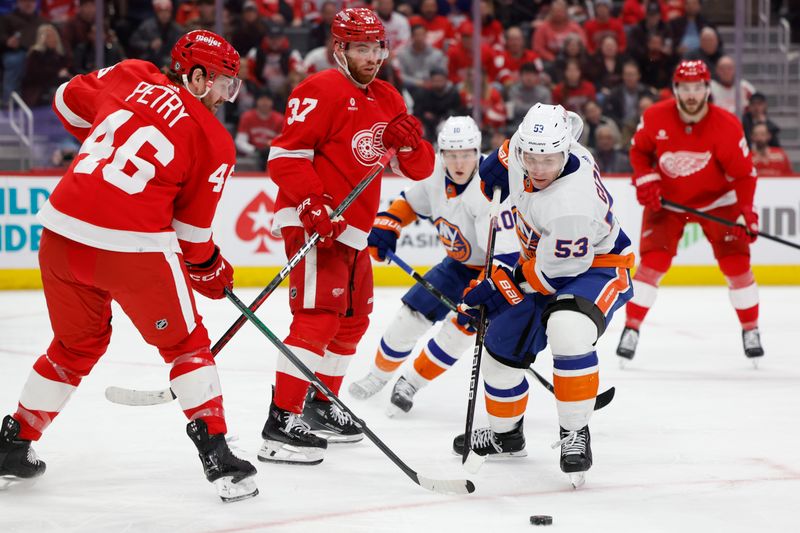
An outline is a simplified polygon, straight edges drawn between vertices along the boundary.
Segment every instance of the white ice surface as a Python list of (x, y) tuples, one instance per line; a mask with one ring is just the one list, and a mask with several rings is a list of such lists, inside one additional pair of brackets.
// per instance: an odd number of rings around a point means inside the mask
[[(647, 320), (635, 360), (624, 370), (619, 370), (614, 352), (623, 323), (622, 312), (598, 344), (601, 363), (601, 391), (615, 384), (617, 397), (591, 422), (595, 463), (583, 488), (574, 492), (558, 467), (558, 451), (549, 447), (558, 437), (553, 396), (533, 380), (525, 424), (528, 458), (486, 463), (477, 475), (468, 477), (451, 451), (452, 438), (463, 430), (470, 356), (418, 395), (413, 409), (407, 417), (390, 419), (383, 414), (391, 386), (372, 399), (361, 403), (346, 393), (348, 381), (363, 377), (383, 330), (398, 306), (401, 289), (378, 289), (372, 323), (343, 386), (342, 399), (410, 466), (428, 477), (473, 479), (478, 491), (465, 497), (438, 496), (415, 485), (370, 442), (332, 447), (319, 466), (278, 466), (255, 461), (272, 382), (276, 352), (256, 329), (247, 324), (220, 354), (219, 365), (229, 426), (248, 458), (257, 463), (260, 496), (244, 502), (223, 505), (203, 477), (200, 463), (184, 429), (186, 422), (176, 403), (152, 407), (128, 407), (110, 404), (102, 395), (107, 384), (156, 390), (167, 385), (168, 370), (154, 349), (146, 345), (117, 307), (110, 349), (35, 448), (48, 465), (47, 473), (34, 484), (14, 486), (0, 493), (0, 531), (178, 531), (197, 532), (302, 531), (481, 532), (530, 531), (529, 515), (546, 514), (554, 516), (553, 532), (800, 532), (795, 506), (800, 506), (800, 345), (799, 288), (761, 288), (761, 331), (766, 354), (757, 371), (743, 356), (739, 326), (724, 288), (665, 288)], [(0, 292), (0, 413), (12, 412), (32, 363), (50, 342), (49, 323), (42, 292)], [(197, 298), (214, 341), (238, 315), (231, 303)], [(281, 338), (288, 329), (287, 297), (283, 289), (272, 296), (258, 314)], [(551, 360), (546, 351), (534, 365), (541, 373), (550, 376)], [(259, 290), (242, 288), (238, 293), (248, 304)], [(476, 427), (486, 423), (482, 399), (478, 405)]]

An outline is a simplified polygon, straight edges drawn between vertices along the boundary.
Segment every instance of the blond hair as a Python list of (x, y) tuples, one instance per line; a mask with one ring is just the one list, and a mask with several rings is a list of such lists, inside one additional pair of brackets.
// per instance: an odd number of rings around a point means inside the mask
[(51, 30), (56, 36), (56, 45), (55, 50), (60, 55), (64, 55), (64, 49), (60, 34), (53, 24), (41, 24), (37, 30), (36, 41), (34, 45), (30, 48), (29, 53), (32, 51), (36, 51), (43, 53), (47, 50), (47, 46), (46, 42), (47, 38), (47, 32)]

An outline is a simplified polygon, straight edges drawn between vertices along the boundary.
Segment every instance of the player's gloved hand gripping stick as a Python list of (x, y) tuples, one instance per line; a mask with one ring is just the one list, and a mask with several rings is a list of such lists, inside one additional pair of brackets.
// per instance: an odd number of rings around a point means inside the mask
[[(169, 402), (177, 398), (170, 388), (154, 391), (146, 391), (110, 386), (105, 391), (106, 398), (113, 403), (136, 406), (147, 405), (154, 405)], [(306, 242), (248, 307), (250, 311), (255, 312), (297, 265), (320, 240), (320, 235), (315, 231)], [(331, 220), (340, 216), (383, 170), (396, 154), (396, 148), (388, 148), (386, 152), (367, 175), (361, 180), (330, 215)], [(241, 328), (248, 319), (243, 313), (211, 348), (212, 355), (216, 356), (219, 352)]]

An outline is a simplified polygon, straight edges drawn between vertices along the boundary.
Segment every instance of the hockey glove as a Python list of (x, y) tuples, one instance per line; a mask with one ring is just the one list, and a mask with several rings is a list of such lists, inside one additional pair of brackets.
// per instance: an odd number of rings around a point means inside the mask
[(415, 117), (406, 113), (401, 113), (389, 122), (384, 130), (382, 141), (385, 148), (396, 148), (399, 152), (402, 148), (415, 149), (418, 145), (422, 137), (422, 126), (419, 120)]
[(735, 222), (739, 225), (733, 226), (731, 232), (738, 239), (746, 239), (751, 243), (757, 240), (759, 228), (759, 218), (757, 212), (751, 207), (745, 207)]
[(509, 196), (509, 183), (507, 159), (508, 141), (506, 141), (499, 149), (491, 153), (480, 165), (479, 173), (481, 181), (481, 189), (486, 197), (491, 200), (493, 188), (499, 187), (501, 191), (501, 201), (503, 201)]
[(185, 263), (188, 272), (192, 288), (197, 292), (211, 299), (221, 299), (225, 297), (224, 288), (233, 289), (233, 269), (229, 263), (222, 256), (218, 247), (216, 245), (212, 256), (205, 262), (198, 264)]
[(301, 222), (306, 232), (310, 235), (316, 232), (321, 237), (317, 245), (324, 248), (331, 246), (336, 238), (344, 231), (347, 226), (346, 222), (341, 216), (331, 219), (329, 214), (333, 211), (330, 206), (332, 199), (328, 194), (321, 196), (316, 194), (312, 194), (298, 205), (297, 212)]
[(482, 280), (474, 280), (470, 282), (470, 286), (465, 290), (463, 302), (459, 307), (459, 311), (465, 312), (477, 318), (481, 315), (477, 307), (482, 305), (486, 306), (487, 316), (491, 320), (512, 306), (521, 303), (524, 298), (524, 293), (514, 281), (512, 273), (502, 267), (494, 266), (490, 277)]
[(662, 196), (660, 176), (656, 173), (651, 173), (634, 179), (634, 184), (636, 188), (637, 201), (643, 206), (652, 210), (657, 211), (661, 208), (661, 196)]
[(377, 261), (384, 261), (388, 251), (395, 252), (397, 240), (400, 234), (402, 227), (400, 219), (394, 215), (388, 212), (380, 212), (377, 216), (371, 231), (368, 237), (368, 246), (370, 255)]

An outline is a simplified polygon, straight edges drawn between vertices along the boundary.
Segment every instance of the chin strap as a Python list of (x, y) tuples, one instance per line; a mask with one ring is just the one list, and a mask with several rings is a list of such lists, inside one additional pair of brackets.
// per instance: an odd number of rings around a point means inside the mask
[(383, 62), (382, 59), (378, 64), (375, 73), (369, 83), (364, 84), (356, 80), (352, 75), (347, 65), (347, 62), (343, 52), (340, 50), (334, 50), (333, 55), (339, 69), (346, 77), (360, 89), (366, 89), (369, 84), (377, 77), (377, 74)]
[(206, 89), (204, 93), (200, 95), (194, 93), (189, 86), (189, 81), (186, 74), (182, 74), (182, 79), (184, 86), (190, 93), (198, 99), (201, 99), (207, 95), (210, 91), (211, 87), (207, 84)]

